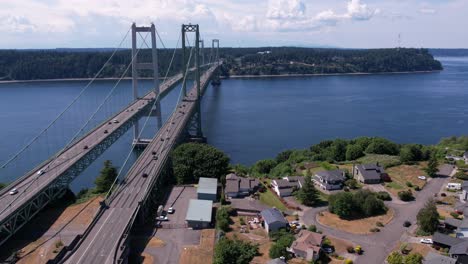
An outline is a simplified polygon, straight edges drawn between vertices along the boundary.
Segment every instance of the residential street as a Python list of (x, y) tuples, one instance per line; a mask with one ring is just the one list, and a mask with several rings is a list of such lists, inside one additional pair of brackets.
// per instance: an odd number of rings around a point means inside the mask
[(357, 235), (327, 227), (322, 225), (316, 221), (316, 214), (321, 211), (327, 210), (327, 207), (315, 208), (310, 208), (304, 211), (302, 217), (302, 221), (307, 225), (315, 224), (325, 235), (329, 235), (348, 240), (356, 244), (361, 245), (365, 252), (358, 258), (356, 263), (384, 263), (386, 257), (395, 247), (399, 241), (402, 241), (408, 237), (407, 228), (403, 227), (403, 222), (407, 220), (411, 222), (413, 228), (416, 223), (416, 217), (417, 213), (424, 205), (429, 198), (434, 197), (434, 193), (438, 193), (447, 178), (434, 178), (429, 181), (420, 193), (418, 193), (415, 201), (404, 204), (387, 202), (387, 206), (393, 208), (395, 211), (394, 219), (378, 233), (366, 235)]

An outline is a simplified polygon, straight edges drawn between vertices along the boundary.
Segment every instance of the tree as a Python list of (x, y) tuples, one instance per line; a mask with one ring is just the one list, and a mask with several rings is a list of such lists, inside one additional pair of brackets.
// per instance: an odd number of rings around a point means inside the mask
[(412, 190), (408, 190), (404, 191), (399, 191), (398, 193), (398, 197), (401, 199), (399, 200), (405, 201), (409, 201), (414, 200), (414, 197), (411, 191)]
[(229, 213), (230, 215), (230, 207), (226, 206), (221, 206), (223, 207), (218, 208), (216, 212), (216, 227), (221, 230), (225, 232), (229, 231), (229, 226), (230, 218)]
[(386, 208), (382, 200), (378, 199), (377, 199), (375, 195), (368, 195), (365, 200), (362, 206), (363, 213), (367, 216), (372, 216), (384, 213), (386, 212)]
[(408, 145), (403, 146), (400, 151), (400, 161), (404, 163), (410, 163), (408, 162), (418, 161), (422, 159), (421, 145), (412, 144), (408, 144)]
[(346, 160), (350, 161), (351, 160), (355, 160), (363, 156), (364, 156), (364, 154), (362, 146), (357, 144), (352, 144), (354, 145), (348, 145), (346, 151)]
[(353, 189), (357, 189), (358, 187), (358, 183), (356, 179), (349, 179), (345, 181), (345, 184), (348, 188)]
[(423, 256), (421, 254), (417, 253), (412, 253), (405, 257), (404, 263), (407, 264), (422, 264), (423, 262)]
[(245, 242), (237, 239), (229, 239), (224, 237), (219, 240), (215, 247), (214, 258), (213, 264), (248, 264), (258, 253), (258, 245), (253, 244), (249, 242)]
[(311, 179), (311, 176), (305, 176), (304, 180), (304, 184), (301, 189), (297, 192), (297, 197), (304, 205), (308, 206), (312, 206), (316, 204), (319, 198), (319, 194), (314, 185)]
[(333, 143), (331, 147), (331, 156), (330, 158), (334, 161), (343, 161), (346, 159), (347, 145), (348, 144), (347, 141), (340, 139), (336, 139)]
[(404, 264), (404, 260), (402, 255), (399, 253), (395, 251), (394, 250), (387, 258), (387, 260), (388, 264)]
[(108, 192), (114, 181), (118, 175), (117, 169), (116, 168), (112, 166), (112, 162), (110, 160), (106, 160), (104, 163), (104, 167), (101, 169), (100, 174), (95, 180), (95, 186), (96, 184), (95, 191), (97, 193), (103, 193)]
[(264, 159), (266, 160), (261, 160), (256, 162), (253, 166), (252, 170), (260, 174), (268, 174), (277, 164), (275, 160), (269, 159)]
[(284, 151), (283, 151), (278, 154), (277, 155), (275, 159), (277, 164), (284, 162), (288, 160), (291, 155), (293, 151), (291, 150), (286, 150)]
[(433, 233), (437, 230), (437, 227), (439, 223), (439, 213), (438, 213), (435, 201), (433, 199), (429, 199), (431, 200), (428, 200), (423, 208), (421, 208), (417, 215), (417, 222), (420, 229), (424, 232), (432, 234)]
[(295, 239), (295, 238), (292, 234), (288, 233), (287, 234), (282, 236), (270, 247), (269, 254), (270, 258), (274, 259), (277, 258), (282, 257), (282, 256), (288, 259), (290, 255), (289, 254), (286, 250), (286, 248), (291, 246), (291, 245)]
[(353, 194), (352, 194), (348, 192), (344, 192), (333, 195), (331, 195), (329, 201), (329, 211), (337, 215), (341, 218), (349, 218), (354, 210)]
[(396, 155), (399, 153), (399, 149), (398, 145), (386, 139), (382, 138), (373, 138), (371, 143), (370, 143), (366, 149), (365, 153), (383, 154), (392, 155)]
[(427, 167), (425, 169), (426, 173), (431, 177), (436, 177), (438, 172), (438, 162), (435, 154), (433, 154), (429, 160)]
[(219, 178), (223, 175), (227, 174), (229, 170), (229, 157), (221, 151), (207, 144), (193, 143), (187, 143), (179, 146), (172, 152), (173, 167), (174, 173), (178, 184), (191, 183), (196, 182), (200, 177)]

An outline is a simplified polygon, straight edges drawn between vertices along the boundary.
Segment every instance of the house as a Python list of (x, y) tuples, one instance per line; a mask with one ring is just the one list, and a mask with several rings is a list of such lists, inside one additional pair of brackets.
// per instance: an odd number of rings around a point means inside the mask
[(456, 259), (441, 255), (433, 252), (430, 252), (424, 257), (423, 264), (456, 264)]
[(445, 228), (448, 229), (454, 230), (457, 229), (461, 226), (462, 222), (463, 221), (458, 219), (452, 218), (447, 218), (444, 220)]
[(209, 227), (212, 219), (212, 214), (213, 202), (210, 200), (204, 200), (190, 199), (186, 217), (186, 221), (188, 226), (194, 229), (198, 229), (205, 228)]
[(463, 239), (458, 238), (447, 235), (439, 232), (435, 232), (432, 237), (432, 238), (434, 245), (445, 248), (450, 248), (464, 241), (463, 240)]
[(455, 169), (456, 169), (456, 166), (448, 164), (443, 164), (439, 166), (438, 165), (438, 169), (437, 176), (442, 177), (450, 177)]
[(288, 226), (288, 222), (284, 217), (282, 213), (276, 208), (272, 208), (261, 211), (260, 215), (262, 216), (264, 223), (264, 227), (268, 234), (271, 231), (277, 231), (282, 228), (286, 228)]
[(456, 236), (459, 238), (468, 238), (468, 218), (464, 217), (462, 221), (457, 230)]
[(387, 178), (388, 178), (388, 174), (385, 172), (384, 168), (377, 163), (375, 164), (366, 164), (358, 165), (354, 167), (354, 174), (358, 181), (359, 181), (366, 184), (375, 184), (379, 183)]
[(271, 181), (272, 188), (278, 196), (282, 197), (291, 196), (294, 190), (298, 189), (299, 187), (299, 182), (297, 181), (289, 181), (286, 176), (286, 178), (280, 179), (276, 179)]
[(286, 180), (289, 182), (298, 189), (302, 188), (304, 184), (304, 177), (302, 176), (287, 176), (282, 178)]
[(258, 187), (259, 187), (260, 183), (258, 179), (240, 177), (235, 174), (232, 173), (226, 176), (226, 184), (225, 193), (228, 198), (243, 197), (248, 195), (255, 191)]
[(216, 178), (210, 178), (200, 177), (197, 190), (197, 198), (200, 200), (207, 200), (216, 201), (217, 197), (217, 193), (218, 183)]
[(317, 233), (306, 230), (301, 230), (297, 236), (295, 241), (292, 243), (290, 248), (287, 248), (287, 251), (293, 253), (296, 257), (304, 259), (308, 261), (313, 261), (318, 260), (324, 236), (321, 234)]
[(449, 253), (450, 257), (454, 258), (458, 261), (455, 263), (468, 263), (468, 240), (464, 240), (464, 241), (455, 245), (450, 248)]
[(318, 185), (324, 190), (337, 190), (342, 188), (346, 180), (346, 176), (344, 171), (342, 170), (331, 170), (329, 171), (321, 171), (317, 172), (313, 178), (313, 181)]
[(463, 158), (465, 162), (465, 164), (468, 164), (468, 151), (465, 151), (463, 155)]
[(463, 181), (461, 185), (460, 186), (461, 190), (460, 197), (460, 201), (464, 203), (467, 201), (468, 197), (468, 181)]

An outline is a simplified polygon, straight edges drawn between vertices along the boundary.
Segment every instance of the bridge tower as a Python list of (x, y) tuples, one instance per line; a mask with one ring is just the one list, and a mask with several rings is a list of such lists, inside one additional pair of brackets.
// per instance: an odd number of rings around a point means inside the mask
[(201, 64), (202, 66), (205, 65), (205, 52), (204, 45), (204, 41), (203, 39), (199, 41), (200, 43), (200, 48), (201, 46), (200, 50)]
[[(138, 83), (139, 79), (138, 72), (140, 70), (148, 70), (152, 71), (153, 77), (154, 91), (157, 97), (156, 98), (155, 109), (151, 109), (149, 114), (157, 117), (158, 128), (161, 128), (162, 124), (161, 109), (160, 100), (158, 96), (160, 92), (159, 81), (159, 76), (158, 59), (156, 39), (155, 26), (153, 23), (150, 27), (137, 27), (134, 22), (132, 25), (132, 77), (133, 99), (135, 100), (139, 99), (138, 90)], [(151, 62), (138, 62), (137, 32), (149, 32), (151, 35)], [(133, 144), (139, 147), (144, 147), (152, 140), (148, 139), (143, 139), (139, 138), (140, 131), (139, 127), (138, 118), (134, 123), (134, 135)]]
[[(200, 66), (200, 42), (199, 25), (183, 24), (181, 28), (182, 40), (182, 56), (184, 71), (185, 75), (190, 67), (187, 63), (190, 56), (190, 51), (186, 45), (186, 41), (187, 33), (195, 33), (195, 43), (194, 41), (195, 49), (194, 53), (195, 65), (195, 83), (197, 92), (196, 97), (197, 102), (196, 110), (189, 123), (188, 128), (188, 135), (191, 140), (204, 142), (207, 140), (203, 136), (201, 124), (201, 101)], [(187, 95), (186, 81), (184, 80), (182, 90), (183, 88), (184, 99)]]
[[(212, 42), (211, 54), (210, 57), (215, 59), (212, 60), (219, 65), (219, 39), (213, 39)], [(213, 86), (217, 86), (221, 84), (219, 73), (219, 68), (216, 72), (215, 76), (213, 78), (212, 82), (211, 82)]]

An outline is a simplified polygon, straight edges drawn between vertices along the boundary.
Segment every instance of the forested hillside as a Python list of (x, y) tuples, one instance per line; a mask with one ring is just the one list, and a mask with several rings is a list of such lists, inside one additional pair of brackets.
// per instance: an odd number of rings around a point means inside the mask
[[(280, 47), (270, 48), (220, 48), (220, 57), (224, 59), (225, 63), (222, 69), (222, 75), (264, 75), (297, 74), (365, 73), (442, 70), (442, 65), (425, 49), (381, 49), (363, 50)], [(106, 61), (112, 53), (110, 50), (86, 50), (61, 49), (59, 50), (0, 50), (0, 80), (24, 80), (47, 79), (76, 78), (92, 78)], [(130, 59), (130, 50), (119, 50), (98, 77), (103, 78), (126, 76), (130, 76), (131, 68), (124, 74)], [(160, 66), (160, 74), (164, 76), (172, 55), (172, 50), (162, 48), (159, 52)], [(174, 59), (174, 63), (170, 70), (170, 75), (181, 69), (182, 60), (180, 50), (178, 50)], [(149, 50), (142, 50), (139, 56), (139, 61), (149, 61), (151, 54)], [(141, 77), (150, 76), (150, 72), (142, 72)], [(208, 62), (210, 51), (206, 50), (205, 58)]]

